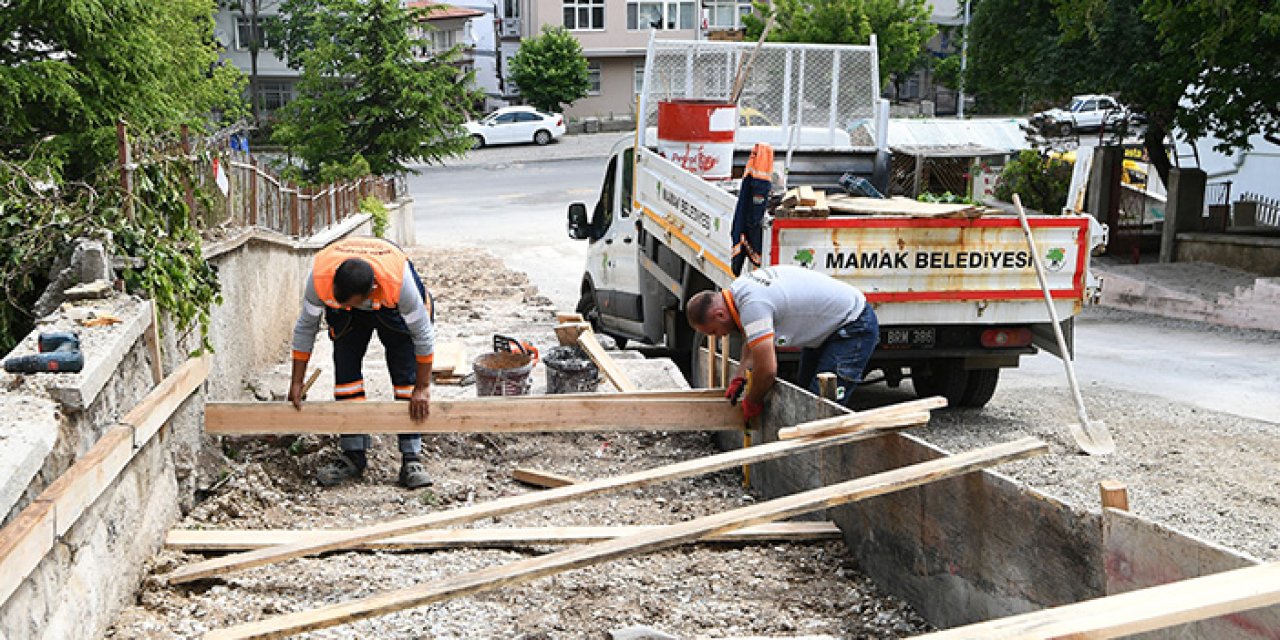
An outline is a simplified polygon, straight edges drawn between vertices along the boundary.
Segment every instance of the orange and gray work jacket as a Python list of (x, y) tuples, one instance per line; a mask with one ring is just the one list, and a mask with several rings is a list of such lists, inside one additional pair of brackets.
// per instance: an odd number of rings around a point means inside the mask
[(722, 293), (733, 321), (744, 333), (748, 346), (752, 347), (767, 340), (780, 347), (816, 348), (840, 328), (859, 317), (867, 305), (865, 295), (854, 287), (822, 273), (792, 265), (781, 265), (754, 270), (736, 279)]
[(429, 310), (417, 286), (410, 262), (403, 252), (391, 242), (376, 238), (353, 238), (333, 243), (317, 254), (306, 283), (301, 313), (295, 325), (292, 346), (294, 360), (309, 360), (325, 307), (332, 309), (345, 309), (334, 297), (334, 276), (338, 267), (349, 258), (360, 258), (370, 264), (374, 270), (375, 287), (366, 301), (355, 310), (374, 311), (382, 309), (396, 309), (401, 315), (412, 337), (417, 363), (429, 363), (433, 360), (434, 342), (434, 328)]

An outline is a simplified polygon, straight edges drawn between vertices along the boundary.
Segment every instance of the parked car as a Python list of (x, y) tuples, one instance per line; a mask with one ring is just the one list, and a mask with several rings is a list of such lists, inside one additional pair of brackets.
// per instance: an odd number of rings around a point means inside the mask
[(1123, 129), (1135, 124), (1145, 123), (1145, 117), (1140, 114), (1136, 114), (1110, 96), (1104, 95), (1076, 95), (1066, 108), (1056, 108), (1034, 114), (1029, 120), (1027, 127), (1031, 131), (1047, 137), (1067, 137), (1079, 132)]
[(477, 121), (468, 121), (464, 125), (474, 141), (474, 146), (478, 148), (488, 145), (532, 142), (542, 146), (565, 134), (564, 118), (560, 113), (548, 114), (526, 106), (514, 106), (499, 109)]

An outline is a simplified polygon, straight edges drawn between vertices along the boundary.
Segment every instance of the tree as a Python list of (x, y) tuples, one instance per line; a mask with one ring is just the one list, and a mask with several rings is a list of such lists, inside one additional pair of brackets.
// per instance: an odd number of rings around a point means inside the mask
[(1023, 202), (1029, 209), (1052, 214), (1058, 212), (1065, 203), (1072, 174), (1072, 165), (1062, 160), (1050, 157), (1033, 150), (1023, 150), (1006, 165), (995, 186), (994, 195), (1002, 201), (1011, 202), (1014, 194), (1018, 194)]
[(982, 0), (972, 3), (968, 56), (965, 78), (967, 92), (975, 94), (975, 108), (982, 113), (1025, 113), (1036, 105), (1049, 101), (1060, 101), (1070, 94), (1069, 82), (1064, 82), (1065, 75), (1077, 68), (1060, 43), (1061, 27), (1054, 13), (1054, 0)]
[(590, 87), (588, 64), (578, 40), (562, 27), (553, 28), (544, 25), (540, 35), (523, 41), (517, 53), (511, 60), (510, 72), (512, 80), (528, 103), (541, 110), (551, 112), (562, 111), (562, 105), (569, 105), (588, 94)]
[[(917, 67), (925, 45), (937, 32), (937, 26), (930, 22), (931, 8), (926, 0), (775, 0), (772, 5), (756, 4), (757, 12), (766, 16), (771, 9), (776, 15), (776, 25), (769, 35), (769, 41), (862, 45), (869, 44), (871, 35), (876, 35), (882, 83), (899, 74), (905, 74)], [(744, 17), (748, 38), (758, 38), (765, 22), (753, 14)]]
[(961, 59), (959, 54), (953, 54), (938, 60), (934, 65), (933, 70), (934, 78), (938, 84), (948, 89), (955, 91), (959, 90), (960, 66)]
[(239, 42), (249, 51), (250, 69), (248, 76), (248, 88), (254, 126), (261, 126), (261, 103), (258, 90), (258, 61), (260, 53), (264, 48), (269, 48), (267, 34), (272, 31), (271, 26), (278, 18), (274, 15), (264, 15), (264, 11), (272, 9), (279, 4), (279, 0), (218, 0), (220, 6), (228, 10), (239, 12), (241, 18), (248, 23), (248, 38)]
[(421, 37), (423, 14), (402, 8), (397, 0), (285, 0), (281, 6), (280, 49), (290, 65), (303, 71), (297, 86), (298, 96), (281, 110), (273, 137), (304, 161), (303, 176), (314, 181), (326, 167), (344, 166), (361, 156), (376, 175), (409, 172), (408, 162), (419, 157), (430, 162), (465, 153), (472, 143), (462, 127), (468, 107), (479, 98), (471, 88), (472, 74), (463, 74), (452, 64), (458, 56), (458, 48), (419, 59), (413, 52), (431, 49), (428, 41)]
[(0, 156), (38, 163), (55, 179), (82, 180), (116, 160), (115, 125), (118, 118), (127, 117), (132, 134), (172, 133), (181, 123), (202, 130), (209, 125), (211, 113), (234, 119), (244, 113), (241, 72), (219, 62), (214, 32), (213, 0), (116, 0), (110, 3), (90, 2), (63, 3), (56, 11), (40, 0), (11, 0), (0, 5), (0, 72)]

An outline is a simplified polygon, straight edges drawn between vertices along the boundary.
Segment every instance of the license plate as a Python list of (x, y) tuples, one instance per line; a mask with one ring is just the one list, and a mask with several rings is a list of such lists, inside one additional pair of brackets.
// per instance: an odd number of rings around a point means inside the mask
[(883, 348), (890, 349), (923, 348), (930, 348), (934, 346), (936, 341), (936, 333), (934, 328), (895, 328), (884, 331)]

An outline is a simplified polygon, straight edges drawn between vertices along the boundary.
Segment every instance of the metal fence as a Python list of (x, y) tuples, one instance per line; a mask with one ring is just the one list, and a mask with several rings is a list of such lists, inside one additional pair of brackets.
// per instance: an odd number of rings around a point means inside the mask
[(1280, 227), (1280, 199), (1249, 192), (1244, 192), (1235, 204), (1238, 218), (1241, 211), (1252, 209), (1253, 215), (1252, 225), (1244, 226), (1257, 226)]
[[(192, 138), (184, 126), (178, 138), (161, 138), (144, 142), (130, 139), (127, 123), (120, 121), (117, 125), (120, 176), (127, 212), (132, 207), (135, 177), (140, 167), (165, 162), (186, 162), (192, 165), (191, 179), (184, 178), (185, 198), (193, 220), (203, 228), (226, 227), (258, 227), (293, 236), (307, 236), (359, 213), (361, 200), (369, 195), (389, 203), (406, 192), (404, 180), (374, 176), (313, 187), (303, 187), (287, 181), (247, 153), (237, 150), (231, 142), (235, 129), (225, 130), (206, 137)], [(196, 198), (196, 187), (209, 198)]]
[[(874, 40), (867, 46), (851, 46), (766, 43), (760, 48), (745, 77), (739, 101), (740, 118), (750, 124), (783, 127), (788, 141), (800, 134), (811, 140), (810, 131), (830, 132), (827, 146), (883, 147), (887, 126), (887, 111), (881, 103), (877, 55)], [(640, 122), (643, 127), (656, 126), (658, 102), (675, 99), (730, 100), (737, 75), (756, 49), (756, 43), (701, 41), (677, 41), (652, 39), (645, 65)]]

